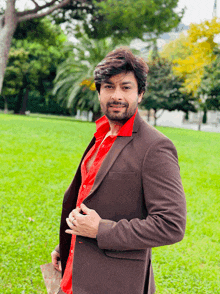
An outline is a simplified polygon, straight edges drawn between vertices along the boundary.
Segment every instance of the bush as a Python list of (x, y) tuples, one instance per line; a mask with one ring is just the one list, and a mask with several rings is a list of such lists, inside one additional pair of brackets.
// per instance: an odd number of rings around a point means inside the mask
[[(71, 114), (69, 110), (59, 104), (52, 95), (48, 94), (47, 97), (41, 96), (39, 92), (37, 91), (30, 91), (29, 94), (27, 105), (27, 111), (29, 111), (32, 113), (54, 114), (61, 115), (69, 115)], [(18, 96), (9, 96), (11, 97), (7, 97), (8, 103), (8, 109), (10, 110), (14, 110), (18, 99)], [(4, 109), (5, 105), (5, 101), (3, 97), (1, 95), (0, 98), (0, 109)]]

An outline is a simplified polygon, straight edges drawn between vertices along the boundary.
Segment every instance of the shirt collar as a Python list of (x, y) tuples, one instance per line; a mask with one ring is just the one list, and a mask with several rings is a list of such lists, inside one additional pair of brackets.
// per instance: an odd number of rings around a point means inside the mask
[[(110, 127), (107, 117), (105, 115), (96, 121), (96, 132), (94, 135), (96, 139), (104, 135), (109, 131)], [(122, 127), (119, 132), (117, 136), (132, 136), (133, 126), (135, 117), (138, 111), (138, 107), (135, 113)]]

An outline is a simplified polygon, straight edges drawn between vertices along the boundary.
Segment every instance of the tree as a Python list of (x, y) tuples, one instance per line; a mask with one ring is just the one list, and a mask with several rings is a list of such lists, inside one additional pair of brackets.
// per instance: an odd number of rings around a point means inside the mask
[(176, 65), (174, 67), (174, 71), (180, 76), (184, 78), (184, 87), (187, 93), (193, 93), (194, 96), (197, 97), (197, 91), (201, 83), (204, 72), (204, 68), (212, 62), (216, 57), (212, 50), (218, 45), (213, 38), (220, 33), (220, 21), (216, 18), (214, 18), (210, 21), (205, 21), (200, 24), (191, 24), (186, 41), (182, 43), (184, 47), (187, 51), (186, 57), (181, 57), (175, 60)]
[[(215, 41), (215, 37), (220, 33), (220, 22), (218, 18), (214, 18), (210, 21), (205, 21), (200, 24), (191, 24), (186, 37), (181, 43), (181, 50), (182, 48), (181, 56), (178, 56), (180, 53), (176, 54), (178, 58), (173, 61), (175, 65), (173, 69), (175, 73), (184, 79), (184, 83), (183, 87), (185, 92), (189, 94), (192, 93), (196, 100), (195, 104), (199, 113), (202, 109), (204, 111), (203, 120), (204, 122), (206, 115), (207, 109), (207, 105), (200, 96), (200, 87), (206, 66), (210, 65), (214, 61), (216, 57), (214, 53), (214, 48), (218, 45)], [(200, 130), (201, 126), (202, 118), (199, 122), (198, 129)]]
[(149, 110), (152, 109), (154, 110), (154, 125), (156, 125), (156, 122), (159, 117), (157, 114), (159, 110), (166, 110), (170, 111), (177, 110), (181, 110), (186, 113), (189, 111), (195, 111), (194, 105), (190, 102), (194, 99), (190, 95), (180, 92), (183, 84), (183, 80), (173, 74), (172, 67), (172, 63), (164, 58), (159, 57), (154, 59), (153, 59), (148, 62), (149, 69), (148, 80), (148, 86), (141, 104), (142, 107)]
[(67, 52), (72, 52), (69, 57), (58, 67), (56, 79), (53, 93), (56, 95), (58, 100), (75, 114), (77, 109), (85, 110), (89, 111), (90, 109), (94, 114), (93, 120), (94, 119), (101, 114), (100, 104), (98, 100), (93, 76), (93, 72), (97, 64), (106, 56), (108, 52), (112, 50), (116, 47), (117, 43), (110, 38), (98, 40), (89, 39), (89, 38), (85, 33), (79, 40), (78, 44), (76, 45), (69, 43), (66, 48)]
[(16, 0), (5, 0), (5, 10), (0, 19), (0, 56), (4, 57), (0, 61), (0, 92), (1, 94), (3, 80), (9, 52), (13, 35), (19, 23), (53, 14), (56, 24), (73, 18), (79, 20), (83, 20), (84, 26), (88, 35), (94, 38), (101, 38), (113, 35), (120, 39), (122, 35), (131, 38), (138, 37), (143, 38), (143, 32), (149, 32), (153, 33), (157, 36), (163, 32), (167, 32), (178, 24), (182, 16), (182, 12), (178, 14), (174, 10), (177, 6), (178, 0), (169, 0), (165, 2), (162, 0), (99, 0), (49, 0), (41, 4), (43, 0), (29, 0), (29, 4), (33, 4), (33, 8), (22, 11), (18, 11), (15, 6)]
[[(178, 25), (183, 15), (183, 10), (179, 14), (174, 10), (177, 8), (178, 0), (166, 0), (168, 1), (160, 0), (107, 0), (105, 1), (95, 1), (96, 5), (99, 9), (92, 16), (91, 20), (87, 25), (85, 22), (85, 28), (88, 35), (94, 38), (104, 38), (108, 36), (116, 37), (120, 39), (120, 35), (127, 38), (138, 38), (143, 39), (143, 33), (150, 33), (154, 34), (156, 38), (161, 34), (170, 30)], [(92, 31), (90, 28), (92, 25)]]
[(0, 17), (0, 70), (0, 92), (1, 94), (3, 81), (9, 53), (13, 36), (18, 25), (20, 23), (39, 18), (41, 18), (50, 14), (57, 10), (60, 11), (61, 8), (67, 7), (70, 9), (84, 11), (89, 4), (91, 7), (92, 0), (86, 0), (88, 1), (80, 0), (75, 1), (69, 0), (54, 0), (44, 1), (43, 5), (41, 0), (30, 0), (29, 3), (33, 8), (23, 10), (19, 12), (15, 5), (16, 4), (16, 0), (5, 0), (3, 4), (5, 4), (4, 11), (2, 10)]
[(217, 57), (212, 63), (205, 67), (204, 71), (204, 75), (201, 82), (199, 90), (199, 94), (208, 96), (207, 97), (204, 107), (205, 107), (210, 110), (220, 110), (220, 50), (217, 48), (215, 48), (214, 53)]
[[(29, 39), (30, 36), (23, 36), (23, 31), (20, 27), (19, 33), (15, 34), (17, 39), (13, 38), (12, 45), (9, 55), (9, 61), (6, 69), (2, 92), (5, 99), (13, 95), (16, 102), (14, 106), (14, 112), (16, 113), (25, 114), (29, 92), (34, 90), (39, 92), (45, 99), (51, 91), (53, 79), (55, 78), (56, 68), (59, 63), (64, 60), (66, 56), (62, 52), (62, 47), (66, 38), (59, 27), (51, 24), (50, 20), (46, 19), (39, 20), (36, 21), (39, 22), (41, 34), (44, 37), (48, 38), (46, 42), (42, 42), (40, 37), (38, 42)], [(21, 39), (25, 37), (27, 39)]]
[(191, 53), (192, 52), (188, 45), (187, 44), (187, 36), (185, 33), (181, 33), (177, 39), (171, 41), (163, 46), (162, 50), (160, 53), (161, 57), (165, 58), (172, 62), (179, 59), (183, 60), (187, 58)]

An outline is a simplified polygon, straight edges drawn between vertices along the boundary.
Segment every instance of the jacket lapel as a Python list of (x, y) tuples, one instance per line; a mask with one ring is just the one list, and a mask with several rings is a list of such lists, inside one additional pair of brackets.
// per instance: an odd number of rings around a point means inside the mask
[(123, 149), (129, 142), (133, 140), (133, 137), (118, 137), (115, 141), (112, 147), (109, 151), (102, 164), (96, 176), (95, 181), (91, 190), (88, 196), (85, 200), (89, 200), (92, 196), (92, 195), (97, 189), (105, 177), (111, 167)]
[[(110, 169), (121, 152), (125, 147), (128, 144), (133, 140), (133, 136), (131, 137), (118, 137), (115, 141), (112, 147), (109, 151), (102, 164), (96, 176), (95, 181), (91, 190), (85, 201), (89, 200), (93, 195), (94, 193), (98, 188), (103, 180)], [(135, 119), (133, 129), (133, 133), (135, 133), (138, 131), (140, 120), (141, 119), (139, 113), (137, 113)]]

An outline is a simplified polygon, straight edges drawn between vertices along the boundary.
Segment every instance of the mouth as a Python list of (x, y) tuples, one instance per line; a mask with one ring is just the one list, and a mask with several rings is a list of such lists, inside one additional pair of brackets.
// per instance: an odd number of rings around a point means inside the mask
[(109, 110), (110, 108), (110, 111), (116, 112), (119, 112), (124, 111), (122, 110), (126, 107), (124, 106), (110, 106)]
[(112, 105), (109, 107), (114, 108), (122, 108), (126, 106), (121, 105)]
[(114, 110), (115, 108), (115, 110), (119, 110), (126, 107), (125, 105), (121, 104), (110, 104), (109, 107)]

